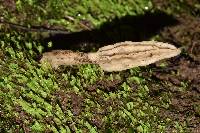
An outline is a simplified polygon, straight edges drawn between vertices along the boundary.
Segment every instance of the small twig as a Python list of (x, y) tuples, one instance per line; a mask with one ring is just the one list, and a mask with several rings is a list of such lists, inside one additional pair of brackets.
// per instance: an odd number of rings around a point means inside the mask
[(10, 27), (15, 29), (24, 31), (29, 32), (45, 32), (59, 34), (69, 34), (69, 31), (65, 30), (51, 29), (40, 26), (33, 26), (29, 27), (22, 25), (9, 22), (4, 20), (5, 19), (0, 18), (0, 23), (3, 24), (10, 26)]

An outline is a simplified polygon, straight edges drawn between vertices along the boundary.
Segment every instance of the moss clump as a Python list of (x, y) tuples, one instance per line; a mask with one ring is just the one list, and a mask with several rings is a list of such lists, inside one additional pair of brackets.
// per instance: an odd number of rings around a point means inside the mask
[[(120, 18), (121, 17), (127, 15), (137, 15), (142, 14), (146, 11), (152, 8), (151, 0), (144, 0), (122, 1), (112, 1), (102, 0), (104, 1), (94, 0), (83, 1), (81, 0), (71, 1), (55, 0), (57, 1), (50, 0), (46, 0), (42, 2), (37, 0), (32, 0), (28, 1), (24, 0), (18, 0), (20, 1), (8, 3), (4, 1), (0, 2), (0, 8), (3, 12), (5, 20), (16, 23), (24, 25), (29, 25), (61, 28), (65, 27), (67, 29), (71, 31), (78, 31), (84, 29), (89, 29), (93, 27), (97, 28), (99, 26), (103, 23), (111, 20), (116, 17)], [(12, 8), (12, 10), (5, 10), (8, 8)]]

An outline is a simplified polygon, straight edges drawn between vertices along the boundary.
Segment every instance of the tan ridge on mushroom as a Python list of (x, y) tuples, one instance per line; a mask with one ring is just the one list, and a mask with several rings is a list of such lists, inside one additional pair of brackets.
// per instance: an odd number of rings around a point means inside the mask
[(145, 66), (155, 62), (166, 58), (170, 58), (180, 54), (181, 50), (170, 44), (161, 42), (151, 41), (134, 42), (128, 41), (124, 41), (126, 42), (121, 42), (111, 45), (105, 46), (101, 48), (96, 52), (86, 53), (78, 52), (74, 52), (67, 50), (55, 50), (51, 52), (47, 52), (43, 54), (41, 61), (42, 62), (46, 60), (51, 64), (53, 68), (56, 68), (61, 65), (69, 65), (90, 64), (97, 64), (105, 71), (120, 71), (128, 69), (139, 66)]

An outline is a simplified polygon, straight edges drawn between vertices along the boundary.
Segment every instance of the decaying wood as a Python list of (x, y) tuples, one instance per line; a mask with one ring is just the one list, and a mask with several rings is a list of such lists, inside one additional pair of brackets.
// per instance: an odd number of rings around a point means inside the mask
[(145, 66), (160, 60), (167, 58), (173, 57), (179, 54), (180, 54), (181, 51), (171, 44), (153, 41), (134, 42), (128, 41), (124, 41), (126, 42), (115, 43), (117, 44), (105, 46), (99, 49), (97, 52), (89, 53), (74, 52), (67, 50), (57, 50), (50, 52), (44, 53), (42, 58), (41, 61), (42, 62), (46, 60), (52, 65), (52, 67), (56, 68), (61, 65), (69, 65), (90, 64), (97, 64), (105, 71), (120, 71), (128, 69), (139, 66)]

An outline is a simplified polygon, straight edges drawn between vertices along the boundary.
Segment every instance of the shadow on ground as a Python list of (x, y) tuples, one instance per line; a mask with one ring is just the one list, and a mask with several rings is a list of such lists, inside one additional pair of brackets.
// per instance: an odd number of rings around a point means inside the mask
[(89, 51), (93, 48), (98, 48), (105, 45), (111, 44), (117, 42), (129, 40), (130, 41), (139, 41), (148, 40), (152, 37), (156, 35), (159, 31), (163, 29), (164, 27), (178, 24), (178, 21), (174, 18), (162, 12), (156, 11), (158, 12), (151, 13), (147, 13), (143, 15), (139, 16), (126, 16), (120, 19), (114, 19), (113, 21), (104, 23), (99, 29), (95, 29), (88, 31), (84, 31), (68, 34), (51, 34), (47, 39), (46, 37), (43, 41), (46, 45), (49, 41), (53, 42), (53, 47), (50, 49), (63, 49), (76, 50)]

